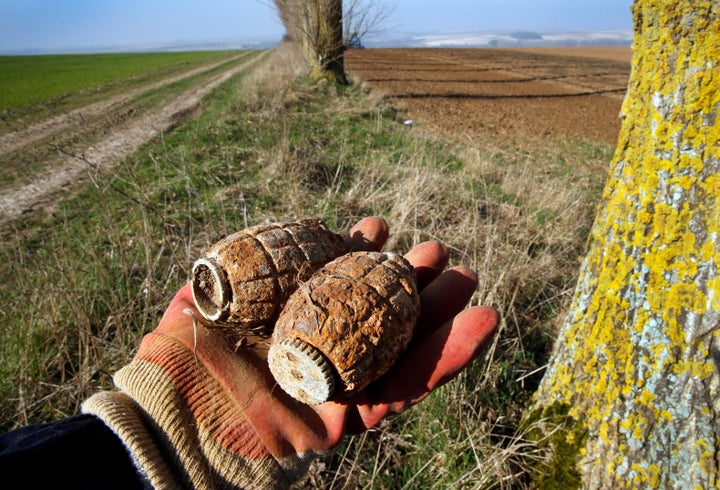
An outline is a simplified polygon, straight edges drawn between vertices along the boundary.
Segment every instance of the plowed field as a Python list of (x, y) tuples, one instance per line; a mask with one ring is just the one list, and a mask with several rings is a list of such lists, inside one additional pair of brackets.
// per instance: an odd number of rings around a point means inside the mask
[(413, 119), (455, 136), (476, 141), (485, 141), (489, 138), (520, 144), (525, 140), (562, 136), (585, 139), (615, 145), (620, 125), (619, 115), (630, 72), (630, 48), (550, 48), (546, 49), (378, 49), (350, 50), (346, 52), (347, 71), (368, 83), (372, 90), (379, 92)]

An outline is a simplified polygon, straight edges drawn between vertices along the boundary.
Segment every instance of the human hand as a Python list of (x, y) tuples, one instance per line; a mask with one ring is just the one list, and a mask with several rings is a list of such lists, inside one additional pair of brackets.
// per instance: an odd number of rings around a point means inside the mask
[[(171, 302), (156, 330), (145, 338), (131, 366), (150, 366), (163, 372), (161, 381), (145, 375), (142, 383), (167, 386), (169, 381), (176, 393), (174, 401), (164, 407), (154, 407), (158, 388), (143, 385), (138, 378), (138, 368), (120, 370), (115, 382), (157, 420), (169, 418), (164, 412), (179, 404), (188, 411), (204, 458), (212, 460), (207, 454), (221, 454), (223, 460), (235, 460), (255, 474), (253, 484), (259, 488), (257, 472), (273, 460), (278, 463), (285, 478), (292, 481), (302, 475), (312, 455), (321, 454), (339, 444), (345, 434), (362, 432), (388, 416), (399, 413), (418, 402), (450, 379), (485, 350), (498, 322), (497, 312), (489, 307), (465, 308), (477, 285), (477, 276), (465, 267), (446, 268), (449, 258), (448, 250), (437, 242), (424, 242), (405, 254), (416, 271), (421, 299), (421, 314), (409, 347), (389, 371), (362, 391), (348, 399), (311, 406), (300, 403), (285, 394), (274, 381), (266, 362), (267, 342), (249, 337), (240, 343), (216, 330), (207, 329), (196, 320), (201, 317), (195, 308), (189, 285), (184, 286)], [(362, 220), (350, 230), (345, 242), (354, 250), (380, 250), (388, 238), (388, 228), (383, 219), (371, 217)], [(158, 422), (176, 447), (182, 444), (182, 437), (173, 435), (164, 422)], [(228, 469), (213, 470), (224, 478), (230, 478)]]
[[(462, 265), (446, 270), (449, 258), (448, 249), (438, 242), (424, 242), (411, 249), (405, 256), (414, 267), (417, 277), (421, 300), (421, 312), (410, 345), (390, 371), (349, 400), (341, 402), (327, 402), (316, 409), (327, 425), (338, 426), (343, 422), (345, 433), (356, 434), (374, 426), (386, 417), (397, 414), (421, 401), (435, 389), (446, 383), (485, 351), (497, 328), (498, 314), (493, 308), (484, 306), (466, 307), (476, 289), (478, 281), (475, 273)], [(381, 219), (372, 217), (361, 220), (348, 234), (348, 245), (357, 250), (381, 250), (388, 236), (387, 225)]]

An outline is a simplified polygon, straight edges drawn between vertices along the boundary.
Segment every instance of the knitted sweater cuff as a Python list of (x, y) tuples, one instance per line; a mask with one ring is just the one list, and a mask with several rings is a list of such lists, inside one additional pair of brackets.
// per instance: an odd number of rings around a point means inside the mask
[(134, 361), (115, 374), (115, 382), (122, 392), (102, 392), (88, 399), (83, 406), (83, 411), (100, 417), (123, 441), (139, 470), (156, 489), (179, 489), (183, 488), (208, 489), (286, 489), (290, 483), (283, 467), (263, 450), (265, 457), (257, 457), (258, 448), (246, 455), (248, 439), (253, 440), (248, 434), (238, 434), (239, 446), (233, 448), (219, 442), (212, 430), (197, 420), (184, 397), (170, 378), (164, 375), (163, 369), (151, 363)]
[(175, 478), (174, 473), (166, 463), (164, 458), (158, 448), (156, 440), (147, 428), (146, 423), (138, 407), (132, 399), (124, 393), (114, 392), (101, 392), (86, 400), (82, 407), (82, 412), (98, 416), (116, 434), (126, 447), (142, 479), (154, 489), (184, 488)]

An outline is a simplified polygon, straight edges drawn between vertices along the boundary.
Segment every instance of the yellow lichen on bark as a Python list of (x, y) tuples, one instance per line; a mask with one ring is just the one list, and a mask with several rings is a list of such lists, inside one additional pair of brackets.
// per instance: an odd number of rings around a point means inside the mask
[(720, 430), (714, 422), (720, 411), (718, 360), (720, 356), (720, 246), (718, 240), (720, 224), (720, 10), (717, 2), (680, 1), (662, 2), (639, 0), (634, 4), (635, 33), (633, 69), (623, 109), (623, 125), (576, 292), (545, 377), (535, 397), (531, 412), (560, 403), (569, 405), (568, 417), (583, 423), (588, 435), (579, 466), (587, 487), (665, 487), (683, 483), (711, 487), (717, 483)]

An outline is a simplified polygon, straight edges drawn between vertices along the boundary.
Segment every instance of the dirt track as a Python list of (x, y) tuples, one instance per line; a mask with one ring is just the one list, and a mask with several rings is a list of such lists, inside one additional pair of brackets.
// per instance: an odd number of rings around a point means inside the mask
[(405, 112), (409, 118), (423, 122), (445, 133), (475, 141), (485, 141), (489, 138), (520, 144), (524, 141), (560, 135), (581, 138), (615, 145), (620, 125), (619, 115), (630, 72), (630, 48), (550, 48), (525, 50), (483, 49), (383, 49), (349, 50), (346, 54), (346, 65), (349, 72), (363, 80)]
[[(87, 120), (112, 110), (137, 95), (197, 74), (214, 68), (229, 61), (227, 58), (223, 60), (172, 76), (104, 100), (79, 108), (68, 113), (64, 113), (14, 131), (0, 135), (0, 155), (13, 151), (19, 148), (47, 138), (61, 131), (66, 131), (75, 126), (82, 124)], [(236, 58), (243, 56), (239, 54)]]
[[(118, 130), (113, 131), (101, 141), (75, 151), (52, 166), (52, 171), (45, 172), (43, 176), (21, 187), (0, 190), (0, 226), (28, 212), (45, 208), (52, 202), (52, 197), (60, 191), (73, 187), (88, 178), (94, 178), (99, 173), (111, 167), (133, 153), (153, 136), (167, 127), (178, 118), (192, 112), (204, 95), (234, 75), (244, 70), (261, 59), (265, 54), (233, 67), (187, 91), (159, 110), (142, 115)], [(64, 125), (60, 124), (63, 115), (57, 118), (38, 124), (37, 129), (44, 132), (43, 137), (49, 136), (57, 130), (72, 131), (74, 118), (64, 118)], [(105, 102), (79, 109), (76, 116), (91, 111), (101, 110)], [(9, 133), (3, 140), (8, 147), (19, 139), (15, 133)], [(160, 85), (172, 82), (183, 75), (162, 81)], [(146, 90), (156, 88), (157, 83), (143, 89)], [(131, 95), (126, 94), (116, 99), (125, 99)], [(10, 151), (4, 147), (0, 154)], [(186, 72), (184, 76), (190, 76), (191, 72)], [(206, 66), (205, 70), (213, 68)]]
[[(349, 50), (346, 55), (346, 65), (349, 72), (363, 80), (407, 113), (408, 117), (427, 124), (451, 136), (481, 142), (490, 139), (517, 144), (556, 135), (584, 138), (614, 145), (620, 125), (619, 113), (630, 72), (629, 49), (562, 49), (503, 50), (495, 49), (383, 49)], [(255, 58), (220, 74), (181, 95), (160, 110), (139, 116), (94, 144), (80, 149), (52, 164), (52, 169), (26, 185), (0, 190), (0, 225), (31, 211), (47, 207), (55, 193), (94, 176), (125, 158), (178, 117), (191, 112), (204, 94), (261, 58)], [(70, 114), (47, 120), (32, 127), (3, 135), (0, 139), (0, 156), (30, 142), (40, 141), (56, 132), (72, 132), (83, 114), (99, 113), (134, 94), (127, 93), (114, 99), (82, 108)], [(144, 89), (149, 89), (193, 74), (189, 72)]]

